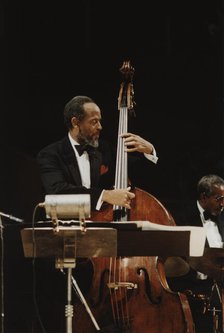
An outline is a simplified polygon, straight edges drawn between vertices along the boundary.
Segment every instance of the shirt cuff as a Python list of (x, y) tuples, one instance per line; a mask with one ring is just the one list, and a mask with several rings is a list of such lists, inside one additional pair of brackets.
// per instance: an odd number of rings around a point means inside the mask
[(104, 189), (101, 193), (101, 194), (97, 202), (96, 209), (96, 210), (100, 210), (103, 203), (102, 198), (104, 191)]
[(158, 159), (155, 148), (153, 146), (153, 150), (151, 154), (148, 154), (144, 153), (144, 155), (147, 159), (156, 164), (158, 160)]

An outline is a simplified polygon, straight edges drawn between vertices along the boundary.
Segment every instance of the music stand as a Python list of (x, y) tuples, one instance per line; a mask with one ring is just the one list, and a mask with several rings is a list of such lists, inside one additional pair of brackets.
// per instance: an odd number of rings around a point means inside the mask
[(73, 315), (72, 294), (72, 282), (80, 299), (81, 299), (95, 326), (96, 330), (100, 330), (100, 329), (76, 281), (72, 276), (72, 271), (76, 266), (76, 258), (97, 257), (117, 257), (117, 230), (112, 228), (89, 228), (83, 231), (82, 228), (77, 226), (78, 227), (58, 227), (56, 233), (54, 228), (47, 227), (41, 228), (25, 228), (21, 230), (21, 234), (24, 252), (25, 257), (37, 257), (54, 258), (56, 268), (59, 269), (67, 268), (67, 304), (65, 308), (66, 323), (67, 333), (72, 333), (72, 319)]
[[(45, 195), (45, 202), (37, 204), (41, 207), (45, 208), (46, 216), (47, 218), (51, 218), (54, 227), (53, 232), (54, 235), (53, 240), (50, 236), (52, 243), (50, 248), (53, 249), (56, 262), (56, 268), (62, 269), (67, 268), (67, 305), (65, 306), (66, 328), (67, 333), (72, 333), (72, 319), (73, 315), (72, 294), (72, 270), (76, 265), (77, 249), (84, 248), (83, 240), (85, 239), (82, 236), (86, 234), (85, 219), (90, 217), (90, 194), (59, 194), (57, 195)], [(79, 226), (72, 236), (66, 232), (59, 232), (59, 225), (58, 218), (79, 218)], [(32, 239), (33, 246), (32, 253), (32, 257), (36, 257), (36, 240), (33, 228)], [(76, 291), (79, 294), (80, 298), (84, 300), (84, 298), (77, 284)], [(91, 312), (86, 302), (84, 304), (92, 318)], [(48, 250), (49, 248), (49, 244), (44, 244), (43, 249)], [(93, 317), (94, 324), (98, 326)], [(61, 253), (57, 254), (58, 248)], [(85, 241), (85, 247), (89, 249), (89, 246), (87, 247)], [(47, 257), (49, 254), (47, 250)]]

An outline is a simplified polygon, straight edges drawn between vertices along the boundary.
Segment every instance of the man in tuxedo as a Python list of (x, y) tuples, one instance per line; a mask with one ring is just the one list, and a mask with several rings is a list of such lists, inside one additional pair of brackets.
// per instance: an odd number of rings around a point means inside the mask
[(177, 225), (183, 225), (202, 226), (205, 228), (206, 236), (206, 246), (219, 248), (223, 247), (224, 235), (224, 180), (217, 175), (211, 174), (203, 176), (198, 182), (197, 185), (197, 196), (196, 200), (192, 203), (184, 203), (184, 206), (176, 217)]
[[(224, 180), (216, 174), (209, 174), (202, 177), (197, 184), (197, 196), (195, 201), (191, 203), (184, 203), (184, 206), (177, 215), (173, 214), (177, 225), (185, 225), (200, 226), (205, 229), (206, 239), (205, 248), (223, 248), (224, 236)], [(217, 311), (215, 314), (220, 313), (221, 308), (220, 297), (223, 286), (219, 286), (215, 282), (212, 275), (210, 276), (208, 266), (208, 272), (200, 272), (197, 268), (197, 261), (199, 268), (202, 261), (205, 260), (205, 256), (201, 258), (197, 258), (196, 265), (194, 260), (193, 269), (191, 266), (191, 260), (189, 260), (190, 265), (188, 274), (175, 278), (168, 278), (168, 283), (171, 289), (174, 291), (186, 292), (189, 298), (196, 329), (196, 333), (211, 333), (214, 326), (214, 317), (210, 308), (215, 307)], [(221, 321), (221, 315), (219, 315), (219, 326)]]
[[(135, 196), (130, 187), (122, 189), (112, 189), (114, 179), (112, 177), (108, 183), (108, 174), (113, 173), (110, 163), (112, 163), (108, 147), (100, 143), (99, 138), (102, 129), (101, 120), (101, 111), (98, 105), (90, 98), (86, 96), (76, 96), (69, 101), (65, 106), (64, 111), (64, 121), (69, 133), (65, 138), (46, 147), (40, 151), (37, 157), (43, 186), (46, 194), (90, 194), (92, 210), (99, 210), (103, 202), (113, 205), (117, 205), (129, 209), (131, 208), (131, 201)], [(156, 164), (157, 160), (156, 152), (152, 144), (139, 136), (131, 133), (122, 133), (125, 147), (127, 152), (138, 152), (145, 156), (144, 160), (149, 160)], [(103, 187), (105, 183), (107, 188)]]
[[(37, 157), (43, 188), (45, 194), (90, 194), (91, 202), (91, 211), (100, 210), (103, 204), (116, 205), (123, 207), (127, 209), (131, 209), (131, 201), (135, 196), (130, 187), (118, 189), (113, 189), (114, 181), (114, 170), (113, 151), (106, 143), (99, 140), (100, 134), (102, 127), (101, 111), (98, 105), (90, 98), (86, 96), (76, 96), (69, 101), (65, 106), (64, 111), (64, 121), (68, 132), (66, 136), (59, 141), (51, 144), (41, 150)], [(63, 298), (66, 293), (63, 287), (62, 274), (59, 277), (53, 266), (50, 272), (49, 263), (44, 267), (42, 266), (38, 271), (40, 278), (36, 278), (38, 289), (38, 295), (41, 312), (41, 317), (45, 327), (49, 328), (49, 332), (60, 333), (64, 331), (63, 323), (57, 319), (62, 318), (62, 313), (61, 306), (67, 301)], [(131, 133), (123, 133), (122, 136), (125, 149), (128, 153), (134, 153), (134, 162), (140, 166), (156, 164), (158, 158), (155, 150), (152, 144), (139, 136)], [(82, 290), (86, 290), (91, 276), (88, 271), (88, 267), (84, 265), (77, 265), (74, 274)], [(50, 283), (45, 282), (50, 279)]]

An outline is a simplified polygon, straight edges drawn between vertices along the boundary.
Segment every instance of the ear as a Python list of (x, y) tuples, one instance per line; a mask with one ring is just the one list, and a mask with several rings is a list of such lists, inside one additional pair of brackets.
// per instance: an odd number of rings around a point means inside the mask
[(77, 128), (78, 126), (79, 121), (78, 121), (77, 117), (72, 117), (71, 122), (73, 128)]
[(200, 194), (200, 200), (202, 200), (203, 201), (207, 199), (207, 196), (205, 192), (204, 192)]

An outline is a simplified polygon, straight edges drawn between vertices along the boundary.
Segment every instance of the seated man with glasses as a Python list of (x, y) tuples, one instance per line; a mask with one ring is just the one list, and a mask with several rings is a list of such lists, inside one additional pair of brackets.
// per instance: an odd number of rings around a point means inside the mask
[[(206, 237), (205, 251), (203, 257), (186, 259), (189, 264), (189, 272), (182, 276), (167, 278), (171, 290), (176, 291), (185, 292), (188, 296), (195, 324), (195, 333), (212, 333), (215, 326), (220, 330), (222, 319), (222, 294), (224, 286), (222, 281), (224, 275), (222, 269), (224, 266), (224, 251), (223, 247), (224, 241), (224, 179), (214, 174), (204, 175), (198, 182), (197, 185), (196, 197), (194, 201), (190, 203), (184, 203), (184, 207), (180, 211), (179, 216), (173, 215), (177, 225), (204, 226)], [(222, 276), (221, 280), (214, 278), (214, 273), (218, 275)]]
[[(197, 188), (198, 197), (197, 204), (198, 211), (200, 215), (200, 219), (198, 225), (204, 226), (206, 233), (207, 242), (209, 247), (214, 247), (218, 248), (223, 247), (224, 229), (224, 216), (223, 212), (224, 202), (224, 180), (220, 177), (216, 175), (208, 175), (201, 178), (198, 183)], [(197, 225), (196, 223), (193, 225)]]

